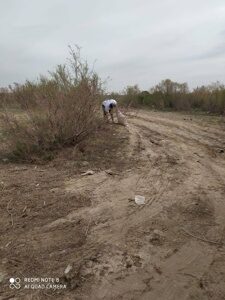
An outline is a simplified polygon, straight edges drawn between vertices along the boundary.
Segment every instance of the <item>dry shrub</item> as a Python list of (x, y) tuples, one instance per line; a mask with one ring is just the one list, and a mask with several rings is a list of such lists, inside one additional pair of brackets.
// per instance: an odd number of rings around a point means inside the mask
[(70, 47), (70, 53), (71, 57), (67, 65), (59, 65), (55, 71), (51, 73), (49, 78), (45, 77), (41, 77), (36, 83), (27, 81), (24, 85), (15, 85), (10, 91), (10, 97), (13, 101), (17, 109), (16, 113), (10, 109), (5, 105), (4, 109), (1, 116), (4, 135), (11, 157), (21, 160), (32, 161), (40, 157), (48, 159), (51, 158), (54, 150), (67, 145), (74, 145), (84, 138), (98, 126), (98, 119), (99, 99), (102, 93), (101, 82), (96, 73), (89, 69), (87, 62), (81, 60), (79, 47), (74, 50)]
[(127, 87), (122, 94), (118, 96), (119, 101), (121, 106), (130, 107), (139, 107), (146, 106), (144, 107), (154, 108), (162, 110), (166, 109), (180, 111), (189, 111), (194, 110), (205, 111), (210, 113), (223, 114), (225, 115), (225, 86), (219, 82), (213, 83), (207, 86), (202, 86), (197, 88), (190, 92), (187, 83), (180, 83), (167, 79), (162, 81), (148, 91), (140, 91), (137, 85)]

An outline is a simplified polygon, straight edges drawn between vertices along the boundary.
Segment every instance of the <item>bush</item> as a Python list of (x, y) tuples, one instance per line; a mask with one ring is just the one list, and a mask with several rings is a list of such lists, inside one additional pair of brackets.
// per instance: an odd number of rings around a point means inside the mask
[(126, 108), (133, 107), (138, 107), (140, 104), (140, 97), (139, 99), (140, 92), (139, 87), (136, 85), (132, 86), (127, 86), (123, 93), (119, 98), (119, 101), (121, 106), (125, 106)]
[(4, 137), (10, 151), (10, 156), (22, 160), (26, 160), (33, 161), (40, 157), (48, 158), (52, 158), (52, 151), (66, 145), (73, 145), (77, 143), (95, 129), (98, 123), (99, 98), (101, 97), (102, 91), (101, 81), (95, 72), (90, 70), (86, 61), (81, 60), (79, 47), (74, 50), (70, 47), (70, 59), (68, 65), (59, 65), (54, 72), (50, 72), (50, 77), (40, 77), (37, 82), (32, 82), (28, 81), (22, 85), (16, 85), (10, 90), (8, 98), (10, 97), (17, 109), (17, 113), (13, 112), (7, 105), (7, 99), (5, 99), (5, 104), (3, 112), (1, 114), (1, 122), (3, 127)]
[(191, 92), (189, 91), (187, 83), (180, 83), (174, 82), (168, 79), (162, 81), (154, 87), (149, 90), (151, 91), (140, 91), (137, 85), (133, 86), (128, 86), (123, 94), (119, 97), (120, 105), (124, 106), (129, 107), (129, 106), (136, 107), (146, 106), (150, 108), (176, 110), (183, 111), (198, 110), (210, 112), (210, 113), (225, 114), (225, 86), (217, 82), (208, 86), (203, 86), (195, 89)]

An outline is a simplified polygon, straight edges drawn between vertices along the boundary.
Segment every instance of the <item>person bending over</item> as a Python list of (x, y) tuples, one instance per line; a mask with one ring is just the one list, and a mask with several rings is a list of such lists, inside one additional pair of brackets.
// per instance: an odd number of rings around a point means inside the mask
[(118, 116), (118, 112), (117, 101), (113, 99), (108, 99), (102, 102), (102, 104), (103, 114), (106, 121), (108, 121), (109, 114), (111, 117), (111, 119), (114, 124), (114, 111)]

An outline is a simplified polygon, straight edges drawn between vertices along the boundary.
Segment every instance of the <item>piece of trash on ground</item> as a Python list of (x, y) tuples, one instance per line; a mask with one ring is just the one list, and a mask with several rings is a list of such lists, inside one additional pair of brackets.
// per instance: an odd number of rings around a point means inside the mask
[(84, 173), (80, 175), (84, 176), (96, 174), (95, 173), (93, 170), (89, 170)]
[(117, 115), (118, 123), (124, 126), (127, 126), (127, 121), (125, 115), (121, 112), (119, 111)]
[(135, 195), (135, 203), (139, 205), (144, 205), (145, 203), (145, 197), (140, 195)]
[(72, 269), (73, 268), (71, 264), (69, 264), (66, 268), (64, 272), (65, 275), (67, 275)]

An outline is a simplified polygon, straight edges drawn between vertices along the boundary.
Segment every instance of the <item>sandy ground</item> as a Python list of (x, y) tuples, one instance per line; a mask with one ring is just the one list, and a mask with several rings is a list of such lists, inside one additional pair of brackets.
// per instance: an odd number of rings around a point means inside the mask
[[(73, 150), (69, 149), (47, 165), (19, 165), (8, 163), (1, 163), (0, 180), (1, 199), (0, 206), (1, 220), (0, 225), (0, 299), (77, 299), (81, 300), (98, 299), (152, 299), (156, 300), (211, 299), (220, 300), (225, 298), (225, 152), (225, 122), (218, 117), (194, 116), (172, 113), (136, 111), (128, 113), (129, 131), (119, 126), (110, 127), (108, 136), (105, 131), (97, 138), (105, 140), (100, 149), (98, 143), (91, 147), (84, 144)], [(57, 278), (66, 289), (24, 289), (24, 278), (42, 278), (44, 277)], [(20, 277), (22, 286), (18, 290), (9, 288), (9, 277)], [(145, 204), (138, 206), (134, 200), (135, 195), (145, 196)], [(89, 176), (81, 176), (81, 172), (92, 168), (95, 173)], [(64, 272), (68, 265), (70, 270), (66, 276)]]

